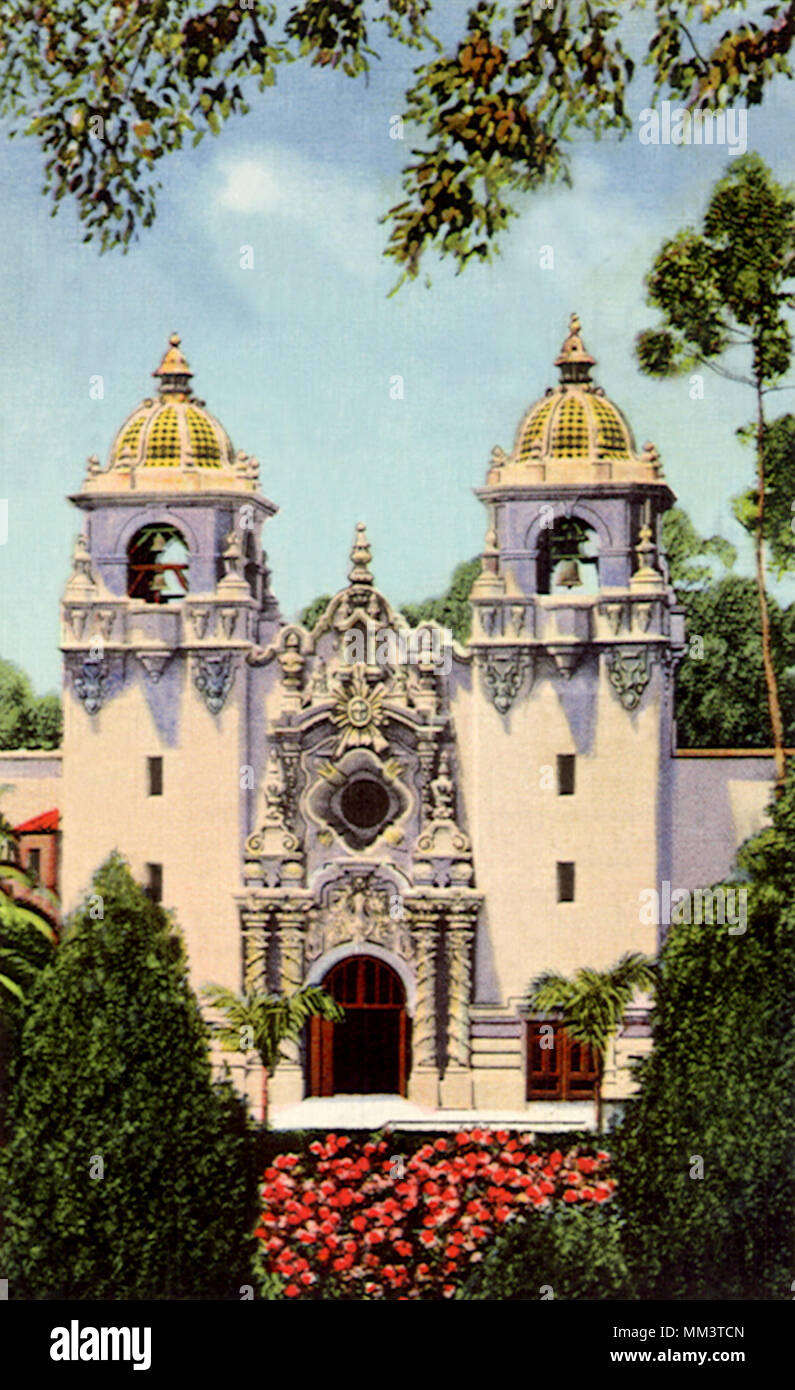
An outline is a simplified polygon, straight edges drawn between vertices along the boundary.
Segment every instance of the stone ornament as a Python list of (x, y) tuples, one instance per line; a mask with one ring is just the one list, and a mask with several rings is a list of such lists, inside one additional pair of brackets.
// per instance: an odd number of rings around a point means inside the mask
[(307, 960), (313, 960), (342, 944), (349, 942), (375, 944), (410, 962), (415, 954), (411, 931), (405, 921), (393, 918), (390, 911), (390, 901), (395, 889), (385, 883), (382, 888), (374, 878), (358, 874), (347, 883), (332, 889), (328, 896), (327, 905), (315, 915), (307, 930), (305, 948)]
[(625, 709), (633, 710), (638, 706), (651, 674), (651, 656), (646, 646), (639, 649), (625, 650), (611, 650), (607, 652), (607, 664), (610, 683), (616, 691)]
[(230, 653), (203, 654), (195, 658), (194, 669), (194, 682), (211, 714), (217, 715), (223, 707), (234, 678), (234, 671), (231, 652)]
[(516, 649), (508, 649), (480, 654), (480, 663), (486, 688), (498, 713), (505, 714), (510, 710), (522, 686), (525, 674), (531, 664), (529, 654)]
[(93, 715), (99, 711), (105, 701), (107, 693), (107, 678), (103, 659), (85, 658), (74, 677), (74, 689), (77, 696), (82, 702), (87, 713)]

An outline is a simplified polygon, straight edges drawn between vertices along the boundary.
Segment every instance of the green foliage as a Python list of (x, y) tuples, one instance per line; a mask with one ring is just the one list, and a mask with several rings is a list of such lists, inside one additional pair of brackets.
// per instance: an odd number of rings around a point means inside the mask
[[(791, 1299), (795, 1220), (795, 1104), (791, 1079), (795, 1071), (795, 819), (795, 779), (791, 772), (782, 795), (772, 806), (772, 824), (740, 849), (737, 876), (724, 887), (748, 889), (747, 932), (729, 936), (728, 927), (672, 925), (664, 947), (653, 1019), (653, 1052), (638, 1065), (639, 1094), (627, 1104), (624, 1121), (612, 1135), (622, 1207), (627, 1217), (627, 1252), (640, 1281), (640, 1297), (684, 1299), (704, 1298)], [(689, 1176), (698, 1156), (703, 1159), (703, 1178)]]
[[(679, 597), (686, 610), (688, 649), (676, 672), (676, 707), (677, 739), (680, 747), (739, 748), (770, 748), (770, 731), (763, 664), (758, 596), (754, 580), (729, 575), (701, 590), (680, 590)], [(772, 654), (779, 681), (785, 725), (785, 742), (791, 747), (795, 739), (795, 628), (795, 606), (783, 611), (772, 597), (768, 599)]]
[[(223, 1016), (221, 1020), (212, 1024), (212, 1029), (224, 1050), (236, 1052), (251, 1050), (257, 1051), (266, 1071), (271, 1075), (282, 1057), (281, 1046), (284, 1041), (298, 1039), (311, 1017), (319, 1017), (334, 1022), (344, 1022), (345, 1012), (321, 987), (305, 986), (286, 996), (255, 993), (238, 995), (223, 986), (213, 985), (204, 988), (203, 993), (212, 1007), (220, 1011)], [(250, 1047), (242, 1046), (247, 1033), (251, 1039)]]
[(418, 604), (403, 605), (401, 609), (403, 615), (413, 628), (423, 622), (435, 621), (452, 632), (454, 638), (463, 644), (469, 639), (471, 625), (471, 611), (468, 600), (472, 586), (481, 569), (481, 560), (477, 557), (458, 565), (454, 571), (447, 589), (442, 596), (426, 600)]
[(795, 193), (777, 183), (759, 155), (749, 154), (732, 161), (727, 174), (715, 185), (700, 233), (686, 228), (664, 244), (646, 280), (649, 301), (663, 316), (663, 328), (641, 332), (637, 340), (637, 354), (642, 370), (652, 375), (665, 376), (692, 370), (697, 363), (713, 366), (727, 349), (738, 346), (750, 348), (752, 374), (744, 380), (750, 385), (774, 382), (788, 369), (791, 355), (791, 334), (783, 311), (793, 303), (789, 284), (795, 259)]
[[(759, 102), (775, 73), (788, 72), (795, 22), (786, 0), (767, 5), (756, 23), (734, 1), (658, 0), (649, 19), (621, 0), (556, 0), (545, 5), (536, 0), (474, 0), (456, 20), (447, 43), (432, 32), (431, 20), (453, 8), (425, 0), (265, 0), (239, 7), (226, 0), (205, 7), (197, 0), (144, 0), (135, 6), (100, 0), (86, 8), (55, 0), (44, 9), (34, 0), (16, 0), (3, 6), (0, 36), (0, 114), (10, 118), (12, 132), (36, 137), (44, 153), (45, 185), (55, 212), (65, 198), (74, 199), (87, 241), (123, 247), (155, 218), (160, 161), (249, 111), (252, 98), (275, 85), (280, 66), (298, 61), (354, 79), (366, 76), (377, 57), (377, 34), (418, 52), (403, 115), (418, 134), (403, 171), (403, 198), (387, 215), (392, 224), (387, 250), (405, 276), (414, 276), (431, 246), (461, 267), (489, 257), (516, 211), (517, 197), (558, 178), (568, 179), (567, 143), (576, 131), (626, 133), (632, 128), (630, 90), (636, 70), (629, 48), (643, 52), (654, 71), (657, 91), (708, 109), (742, 101)], [(689, 34), (693, 14), (698, 16), (700, 51)]]
[(632, 1281), (622, 1249), (622, 1218), (615, 1200), (601, 1206), (587, 1205), (528, 1213), (527, 1218), (510, 1223), (497, 1235), (485, 1257), (456, 1296), (460, 1300), (536, 1301), (549, 1296), (550, 1286), (554, 1300), (605, 1300), (628, 1299), (634, 1296)]
[(55, 748), (60, 745), (62, 730), (61, 702), (58, 696), (49, 694), (37, 700), (28, 677), (17, 667), (6, 660), (0, 660), (0, 749), (39, 748)]
[(55, 934), (52, 924), (34, 907), (28, 907), (15, 901), (10, 892), (11, 883), (30, 885), (27, 876), (14, 864), (0, 863), (0, 1143), (6, 1140), (6, 1120), (12, 1084), (13, 1061), (17, 1054), (26, 1005), (40, 973), (51, 963), (55, 946)]
[(560, 1012), (565, 1030), (574, 1041), (587, 1044), (594, 1050), (599, 1061), (595, 1092), (597, 1130), (602, 1131), (602, 1105), (601, 1088), (605, 1054), (609, 1039), (618, 1027), (636, 991), (652, 990), (654, 983), (654, 968), (651, 959), (638, 952), (627, 952), (611, 970), (599, 972), (589, 967), (580, 967), (570, 979), (555, 971), (544, 972), (534, 979), (528, 991), (526, 1005), (534, 1013)]
[(331, 599), (332, 595), (321, 595), (315, 599), (302, 610), (298, 620), (301, 625), (309, 631), (313, 629), (325, 611)]
[(552, 971), (544, 972), (535, 979), (529, 989), (526, 1004), (531, 1011), (544, 1013), (557, 1010), (562, 1011), (565, 1029), (574, 1040), (590, 1045), (603, 1057), (609, 1038), (617, 1027), (635, 992), (650, 990), (654, 984), (653, 962), (639, 952), (629, 952), (610, 970), (599, 972), (589, 967), (580, 967), (570, 979)]
[(238, 1297), (241, 1283), (251, 1282), (248, 1234), (256, 1212), (256, 1185), (243, 1106), (228, 1083), (212, 1084), (206, 1029), (188, 982), (184, 950), (165, 913), (134, 883), (122, 858), (114, 853), (94, 877), (93, 897), (76, 913), (51, 965), (37, 978), (24, 1024), (10, 1114), (11, 1138), (1, 1157), (0, 1182), (4, 1222), (0, 1246), (0, 1265), (18, 1297), (120, 1299)]
[[(787, 415), (765, 424), (764, 434), (765, 494), (763, 524), (763, 534), (768, 543), (773, 568), (779, 578), (795, 569), (795, 417)], [(758, 488), (753, 488), (734, 499), (734, 514), (746, 530), (753, 534), (758, 524)]]
[(663, 546), (668, 564), (670, 580), (680, 597), (685, 591), (702, 590), (714, 580), (714, 568), (709, 564), (698, 563), (704, 559), (716, 559), (724, 569), (733, 567), (736, 559), (736, 549), (730, 542), (718, 535), (707, 538), (701, 537), (687, 513), (681, 508), (673, 507), (663, 516), (662, 529)]

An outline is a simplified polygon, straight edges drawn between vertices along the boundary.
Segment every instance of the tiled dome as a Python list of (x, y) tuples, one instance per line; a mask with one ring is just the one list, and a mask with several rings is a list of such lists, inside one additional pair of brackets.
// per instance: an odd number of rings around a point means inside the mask
[(584, 347), (578, 316), (571, 315), (569, 331), (555, 364), (560, 368), (560, 383), (551, 389), (524, 414), (519, 426), (511, 455), (495, 449), (488, 481), (508, 485), (533, 481), (553, 483), (611, 481), (657, 481), (660, 476), (659, 460), (652, 446), (647, 445), (639, 455), (629, 423), (620, 410), (590, 378), (595, 360)]
[(243, 454), (235, 454), (230, 438), (220, 423), (191, 392), (192, 371), (180, 348), (180, 337), (174, 334), (159, 366), (153, 374), (159, 381), (159, 395), (155, 398), (145, 399), (126, 419), (113, 440), (106, 467), (103, 471), (91, 460), (84, 491), (118, 491), (128, 487), (148, 491), (197, 491), (209, 489), (256, 491), (257, 477), (256, 461)]

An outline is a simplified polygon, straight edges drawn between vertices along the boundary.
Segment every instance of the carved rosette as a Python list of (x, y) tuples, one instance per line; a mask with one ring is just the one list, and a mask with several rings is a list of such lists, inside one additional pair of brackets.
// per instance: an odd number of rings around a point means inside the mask
[(470, 1064), (470, 1036), (471, 963), (473, 931), (466, 918), (452, 918), (445, 935), (448, 977), (447, 1062), (448, 1068), (468, 1068)]

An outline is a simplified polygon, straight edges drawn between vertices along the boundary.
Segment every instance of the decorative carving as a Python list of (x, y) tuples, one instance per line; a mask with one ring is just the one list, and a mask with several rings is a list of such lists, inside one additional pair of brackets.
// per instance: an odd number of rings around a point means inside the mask
[(287, 806), (286, 783), (282, 761), (276, 746), (272, 744), (264, 777), (264, 788), (263, 792), (264, 808), (261, 828), (246, 840), (246, 849), (249, 853), (278, 858), (287, 855), (294, 855), (299, 848), (299, 842), (285, 824)]
[(394, 896), (394, 889), (387, 883), (379, 884), (372, 876), (358, 875), (330, 891), (327, 904), (316, 913), (307, 931), (306, 944), (306, 960), (312, 960), (346, 942), (376, 944), (409, 962), (414, 956), (412, 935), (405, 921), (391, 915), (391, 900)]
[(305, 658), (301, 650), (301, 640), (297, 631), (291, 630), (285, 635), (282, 650), (278, 652), (278, 658), (281, 668), (285, 692), (296, 697), (300, 692), (302, 687)]
[(267, 992), (267, 974), (269, 934), (265, 927), (247, 928), (244, 937), (244, 986), (247, 993)]
[(99, 625), (102, 637), (105, 641), (109, 640), (115, 623), (116, 615), (116, 609), (112, 608), (102, 608), (94, 610)]
[(612, 602), (602, 604), (602, 610), (606, 618), (613, 635), (617, 635), (621, 627), (623, 612), (623, 604), (619, 602)]
[[(289, 996), (301, 987), (303, 980), (303, 953), (304, 934), (300, 925), (304, 910), (300, 908), (282, 908), (278, 911), (280, 984), (282, 996)], [(298, 1040), (287, 1039), (282, 1042), (282, 1050), (287, 1064), (295, 1066), (300, 1065), (300, 1052)]]
[(649, 681), (651, 673), (651, 662), (649, 650), (645, 646), (638, 649), (613, 649), (607, 651), (607, 662), (609, 678), (623, 705), (628, 711), (636, 708)]
[(334, 755), (338, 758), (350, 748), (369, 747), (380, 753), (388, 747), (387, 741), (379, 731), (384, 719), (383, 701), (384, 689), (381, 684), (372, 689), (366, 679), (362, 665), (357, 663), (345, 685), (336, 685), (331, 692), (335, 698), (335, 706), (331, 716), (332, 721), (340, 730), (340, 735)]
[(415, 1068), (435, 1069), (437, 1065), (436, 967), (436, 926), (427, 923), (416, 928), (414, 934), (416, 957), (416, 992), (413, 1034), (413, 1051)]
[(87, 713), (92, 715), (98, 712), (107, 697), (107, 673), (103, 659), (85, 658), (74, 676), (74, 689), (77, 696), (82, 702)]
[(166, 666), (171, 658), (172, 653), (168, 651), (159, 653), (138, 651), (137, 656), (152, 682), (156, 684), (159, 680)]
[(201, 694), (210, 713), (218, 714), (223, 706), (233, 682), (234, 674), (232, 653), (208, 653), (195, 656), (194, 673), (195, 685)]
[(448, 974), (447, 1066), (467, 1068), (470, 1062), (469, 1020), (471, 985), (471, 949), (473, 933), (469, 926), (451, 922), (445, 934)]
[(654, 606), (652, 602), (639, 602), (634, 604), (633, 609), (633, 615), (638, 625), (642, 631), (648, 631), (651, 622)]
[(238, 608), (222, 608), (219, 615), (223, 632), (227, 639), (231, 639), (234, 633), (237, 623), (239, 612)]
[(207, 630), (210, 613), (209, 607), (194, 607), (189, 610), (189, 615), (197, 640), (202, 640)]
[(490, 651), (481, 654), (480, 662), (486, 687), (497, 710), (502, 714), (508, 713), (516, 698), (530, 664), (530, 655), (517, 649)]

